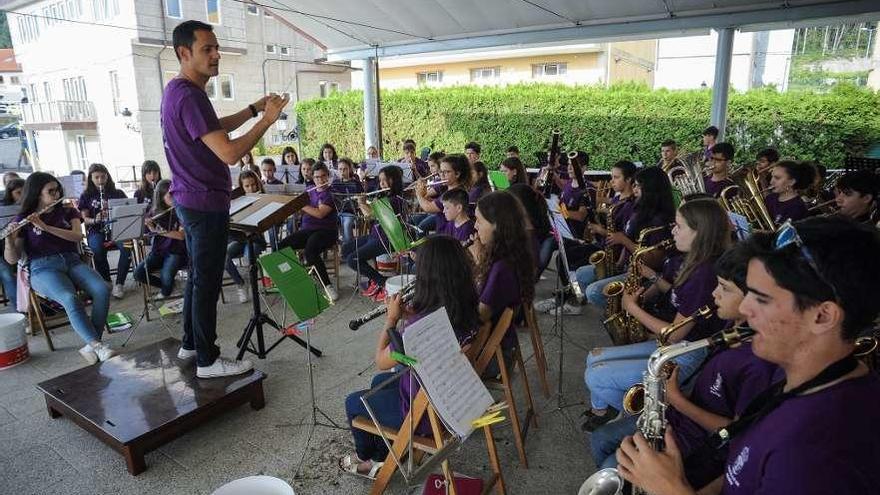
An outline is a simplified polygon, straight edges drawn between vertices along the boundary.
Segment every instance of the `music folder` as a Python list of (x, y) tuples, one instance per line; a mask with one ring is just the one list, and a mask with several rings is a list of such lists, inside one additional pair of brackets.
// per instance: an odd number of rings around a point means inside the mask
[(257, 234), (265, 232), (274, 226), (282, 223), (290, 216), (297, 212), (309, 203), (309, 197), (306, 192), (293, 197), (284, 195), (270, 194), (262, 194), (247, 196), (249, 204), (231, 214), (230, 219), (230, 228), (248, 234)]

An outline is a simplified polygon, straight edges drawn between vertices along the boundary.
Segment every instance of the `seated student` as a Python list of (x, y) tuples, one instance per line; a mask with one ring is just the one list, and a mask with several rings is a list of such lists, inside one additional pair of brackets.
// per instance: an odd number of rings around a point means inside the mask
[[(465, 350), (475, 336), (479, 326), (478, 298), (474, 285), (473, 272), (464, 248), (456, 240), (443, 236), (429, 237), (420, 248), (416, 262), (416, 278), (413, 298), (410, 307), (401, 308), (400, 293), (389, 301), (384, 329), (378, 335), (375, 357), (376, 366), (381, 370), (390, 370), (398, 364), (389, 357), (393, 347), (389, 341), (388, 330), (396, 328), (400, 320), (404, 320), (403, 332), (416, 321), (440, 308), (445, 308), (460, 345)], [(407, 372), (372, 396), (368, 400), (380, 424), (392, 428), (399, 428), (409, 410), (409, 399), (418, 393), (419, 385)], [(375, 478), (388, 452), (387, 447), (380, 437), (357, 429), (351, 429), (356, 452), (339, 460), (339, 467), (346, 472)], [(368, 390), (362, 390), (348, 395), (345, 402), (346, 414), (350, 425), (356, 416), (369, 416), (361, 398)], [(428, 423), (422, 420), (415, 430), (418, 435), (431, 437), (432, 433)], [(372, 379), (371, 389), (391, 377), (392, 373), (380, 373)]]
[(465, 145), (464, 150), (464, 154), (468, 161), (471, 166), (478, 161), (480, 161), (481, 152), (481, 148), (480, 144), (474, 141), (470, 141)]
[[(187, 255), (184, 230), (174, 210), (173, 198), (169, 192), (171, 180), (161, 180), (156, 184), (153, 202), (154, 207), (151, 213), (151, 217), (146, 221), (147, 228), (156, 235), (152, 244), (152, 248), (145, 260), (138, 264), (134, 271), (134, 278), (141, 283), (146, 283), (149, 275), (149, 285), (160, 289), (160, 293), (155, 299), (167, 298), (173, 292), (176, 273), (187, 264)], [(155, 276), (152, 271), (159, 269), (160, 277)], [(164, 215), (154, 221), (150, 219), (164, 213)]]
[(491, 188), (488, 177), (488, 168), (480, 161), (476, 161), (472, 166), (471, 188), (468, 190), (469, 204), (474, 206), (484, 194), (490, 192)]
[[(679, 387), (679, 371), (675, 370), (666, 383), (666, 418), (685, 459), (685, 471), (692, 484), (703, 487), (720, 473), (721, 465), (708, 456), (695, 455), (709, 435), (741, 414), (751, 400), (770, 385), (778, 368), (774, 365), (755, 356), (748, 342), (737, 347), (711, 354), (701, 365), (691, 382), (694, 388), (688, 396)], [(745, 296), (747, 266), (750, 255), (746, 245), (738, 245), (729, 250), (716, 261), (717, 285), (712, 294), (718, 318), (726, 321), (728, 328), (743, 326), (746, 317), (739, 312), (739, 306)], [(638, 415), (631, 415), (601, 426), (591, 434), (590, 443), (594, 461), (599, 468), (617, 467), (615, 453), (623, 437), (635, 433)]]
[(161, 170), (157, 162), (150, 160), (145, 160), (142, 166), (141, 175), (141, 180), (138, 188), (133, 195), (139, 204), (145, 203), (150, 205), (154, 196), (154, 188), (158, 181), (162, 180), (161, 174)]
[[(0, 259), (0, 282), (2, 282), (6, 297), (9, 301), (9, 307), (13, 308), (13, 311), (17, 311), (17, 265), (8, 263), (5, 259)], [(21, 203), (21, 198), (25, 181), (22, 179), (13, 177), (5, 183), (5, 194), (1, 204), (5, 206), (17, 205)], [(5, 249), (5, 240), (0, 240), (0, 249)]]
[(445, 155), (446, 154), (441, 151), (437, 152), (433, 152), (429, 155), (428, 162), (428, 169), (429, 175), (434, 175), (439, 176), (440, 172), (440, 162)]
[(434, 215), (428, 217), (419, 224), (419, 228), (424, 231), (431, 230), (435, 231), (443, 228), (446, 221), (443, 215), (443, 206), (440, 198), (445, 191), (458, 188), (466, 191), (470, 189), (472, 175), (471, 166), (463, 154), (445, 155), (441, 160), (440, 169), (441, 180), (447, 181), (445, 185), (430, 187), (423, 181), (416, 182), (416, 195), (423, 212)]
[[(107, 281), (111, 281), (110, 270), (107, 255), (107, 248), (114, 245), (109, 238), (109, 225), (110, 209), (107, 200), (125, 198), (125, 193), (121, 190), (117, 189), (108, 170), (104, 165), (96, 163), (90, 166), (87, 175), (88, 179), (86, 188), (79, 199), (78, 206), (87, 229), (87, 243), (93, 255), (93, 262), (96, 270)], [(119, 259), (117, 265), (116, 281), (112, 290), (113, 297), (121, 300), (124, 296), (124, 284), (131, 266), (130, 252), (124, 247), (123, 241), (114, 243), (119, 253)]]
[(302, 208), (302, 224), (300, 230), (291, 234), (278, 243), (280, 248), (289, 247), (295, 250), (303, 249), (306, 263), (315, 267), (319, 277), (333, 301), (338, 300), (338, 294), (329, 277), (322, 256), (324, 251), (334, 246), (337, 241), (337, 213), (335, 203), (330, 192), (330, 172), (322, 162), (313, 167), (313, 178), (316, 184), (309, 192), (309, 204)]
[(281, 160), (281, 165), (294, 166), (299, 166), (300, 162), (296, 149), (290, 146), (286, 146), (282, 151)]
[(529, 182), (528, 176), (525, 167), (519, 157), (513, 156), (514, 157), (509, 157), (502, 161), (499, 166), (499, 170), (505, 173), (511, 185), (522, 183), (523, 184), (528, 184)]
[(19, 179), (21, 178), (18, 173), (10, 171), (4, 173), (2, 179), (4, 187), (4, 189), (8, 187), (9, 182), (15, 179)]
[[(98, 273), (80, 259), (78, 248), (83, 236), (79, 210), (58, 204), (48, 211), (43, 211), (63, 196), (62, 186), (56, 178), (44, 172), (33, 172), (26, 181), (23, 192), (21, 213), (11, 223), (13, 229), (26, 218), (30, 223), (12, 234), (6, 239), (4, 256), (7, 263), (14, 265), (23, 257), (27, 257), (30, 276), (30, 284), (34, 291), (62, 305), (75, 332), (86, 344), (78, 351), (90, 365), (111, 358), (116, 352), (106, 343), (102, 342), (102, 334), (106, 323), (110, 299), (109, 287)], [(92, 300), (91, 316), (87, 315), (83, 304), (76, 293), (77, 288), (83, 289)]]
[(534, 252), (537, 270), (534, 280), (538, 280), (548, 264), (556, 247), (556, 241), (551, 232), (552, 228), (549, 218), (549, 210), (545, 198), (527, 183), (518, 183), (513, 185), (506, 191), (517, 197), (521, 203), (527, 216), (527, 229)]
[(463, 243), (467, 242), (474, 232), (474, 221), (470, 218), (469, 211), (470, 210), (468, 194), (460, 189), (455, 189), (445, 192), (441, 198), (443, 205), (443, 211), (446, 222), (443, 228), (437, 232), (437, 234), (448, 235)]
[[(243, 235), (238, 232), (231, 231), (226, 255), (225, 270), (236, 285), (236, 293), (240, 303), (248, 302), (249, 294), (245, 280), (241, 275), (233, 260), (241, 257), (245, 265), (249, 265), (250, 259), (250, 248)], [(253, 171), (243, 171), (239, 176), (238, 187), (242, 188), (245, 194), (264, 194), (265, 190), (259, 176)], [(266, 248), (266, 241), (261, 235), (254, 239), (255, 257), (259, 256)]]
[[(751, 343), (754, 355), (781, 367), (785, 378), (759, 395), (727, 429), (728, 449), (723, 475), (710, 484), (711, 492), (728, 495), (753, 494), (795, 494), (802, 495), (875, 493), (880, 485), (880, 431), (876, 427), (876, 418), (880, 416), (880, 378), (852, 356), (856, 336), (875, 321), (880, 310), (875, 298), (880, 291), (880, 238), (875, 230), (838, 216), (808, 218), (778, 233), (756, 233), (748, 240), (753, 253), (748, 265), (746, 295), (739, 309), (756, 333)], [(624, 477), (650, 494), (695, 494), (682, 469), (682, 456), (673, 431), (667, 428), (664, 451), (654, 451), (639, 434), (624, 439), (617, 453), (618, 468)]]
[(413, 180), (414, 179), (425, 177), (430, 174), (429, 170), (428, 163), (418, 157), (416, 153), (416, 147), (414, 142), (406, 142), (403, 147), (404, 156), (398, 160), (398, 163), (409, 164), (411, 168)]
[[(369, 281), (366, 288), (360, 294), (378, 302), (384, 302), (386, 296), (384, 287), (386, 278), (369, 264), (369, 260), (392, 251), (387, 235), (381, 226), (376, 222), (371, 229), (368, 235), (353, 239), (342, 246), (342, 255), (349, 267), (362, 275), (367, 277)], [(390, 206), (396, 215), (405, 215), (406, 201), (403, 197), (403, 181), (402, 168), (395, 166), (388, 166), (379, 171), (379, 188), (389, 190), (380, 197), (388, 197)], [(358, 206), (365, 218), (373, 217), (373, 211), (363, 196), (358, 198)]]
[(313, 168), (315, 165), (315, 160), (311, 158), (304, 158), (299, 164), (299, 173), (295, 183), (304, 184), (308, 187), (314, 186), (313, 175)]
[[(331, 143), (324, 143), (321, 149), (318, 163), (323, 164), (327, 167), (328, 171), (336, 172), (338, 168), (338, 161), (339, 157), (335, 148)], [(330, 176), (334, 175), (332, 172)]]
[(711, 152), (712, 158), (709, 162), (711, 166), (709, 170), (710, 175), (704, 179), (706, 193), (713, 197), (718, 198), (724, 189), (735, 184), (729, 177), (729, 169), (733, 159), (735, 151), (732, 145), (726, 142), (719, 142), (713, 147)]
[(506, 158), (510, 158), (514, 157), (519, 158), (520, 156), (520, 151), (518, 147), (514, 145), (510, 146), (506, 149)]
[(364, 193), (364, 188), (362, 182), (355, 173), (354, 165), (351, 159), (343, 157), (338, 160), (338, 177), (331, 186), (331, 193), (338, 195), (337, 200), (341, 206), (338, 211), (341, 225), (343, 244), (353, 240), (356, 223), (355, 207), (351, 195), (355, 194)]
[(839, 214), (861, 223), (873, 224), (876, 220), (872, 216), (876, 214), (878, 207), (878, 195), (880, 195), (880, 176), (868, 170), (860, 170), (847, 173), (840, 177), (835, 186), (835, 199)]
[(760, 151), (756, 156), (756, 163), (755, 170), (757, 174), (759, 187), (763, 190), (769, 188), (770, 172), (775, 165), (780, 159), (779, 152), (773, 148), (767, 148)]
[[(526, 215), (520, 202), (511, 194), (505, 191), (495, 191), (483, 197), (477, 205), (474, 242), (470, 248), (476, 267), (476, 275), (480, 296), (479, 312), (482, 321), (491, 321), (493, 325), (497, 322), (504, 310), (510, 307), (517, 307), (532, 300), (534, 293), (535, 277), (534, 256), (531, 243), (525, 227), (527, 223)], [(500, 344), (506, 358), (510, 358), (512, 349), (518, 344), (513, 321)], [(491, 377), (498, 373), (494, 368), (485, 373)]]
[(274, 185), (283, 184), (283, 182), (276, 178), (276, 174), (277, 168), (275, 162), (272, 158), (268, 157), (262, 160), (261, 164), (262, 182), (265, 184)]
[(239, 167), (240, 171), (251, 170), (255, 169), (256, 165), (254, 161), (253, 153), (251, 151), (247, 151), (239, 160), (234, 166)]
[[(676, 249), (686, 255), (671, 286), (657, 277), (649, 267), (643, 266), (642, 275), (650, 278), (655, 285), (666, 285), (671, 291), (670, 300), (676, 312), (673, 321), (665, 321), (649, 313), (639, 306), (641, 290), (636, 293), (623, 293), (622, 308), (644, 326), (650, 336), (658, 336), (663, 328), (689, 317), (702, 307), (712, 303), (712, 292), (716, 285), (715, 262), (730, 243), (730, 228), (725, 211), (715, 200), (702, 199), (684, 203), (677, 212), (673, 234)], [(657, 340), (652, 339), (636, 344), (595, 349), (588, 354), (586, 362), (585, 381), (590, 394), (591, 410), (587, 411), (587, 424), (585, 428), (590, 431), (614, 418), (621, 409), (622, 400), (626, 391), (641, 380), (646, 364), (646, 360), (657, 347)], [(668, 338), (670, 343), (686, 340), (693, 341), (707, 337), (721, 328), (720, 322), (715, 315), (706, 319), (698, 319), (681, 327)], [(682, 380), (688, 378), (705, 356), (705, 352), (698, 351), (676, 358)], [(646, 293), (656, 290), (653, 286)]]
[(815, 175), (815, 169), (808, 163), (784, 160), (777, 163), (771, 172), (770, 185), (773, 191), (765, 197), (765, 205), (777, 227), (788, 220), (795, 221), (808, 217), (808, 209), (800, 194), (813, 183)]

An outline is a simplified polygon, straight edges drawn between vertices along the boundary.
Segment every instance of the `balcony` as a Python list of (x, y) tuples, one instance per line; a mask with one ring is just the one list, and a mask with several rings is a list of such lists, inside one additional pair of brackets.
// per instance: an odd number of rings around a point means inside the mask
[(46, 129), (95, 129), (97, 125), (97, 117), (93, 101), (57, 100), (55, 101), (27, 103), (21, 104), (21, 114), (22, 124), (25, 128), (37, 130)]

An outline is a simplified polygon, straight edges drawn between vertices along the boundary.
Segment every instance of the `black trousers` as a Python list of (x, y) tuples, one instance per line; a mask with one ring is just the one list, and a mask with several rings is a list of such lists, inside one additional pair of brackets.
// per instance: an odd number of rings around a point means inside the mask
[(324, 284), (329, 285), (330, 281), (322, 255), (324, 251), (334, 246), (337, 242), (337, 230), (300, 230), (283, 239), (279, 244), (279, 249), (289, 247), (295, 250), (303, 249), (306, 263), (315, 267), (321, 280)]

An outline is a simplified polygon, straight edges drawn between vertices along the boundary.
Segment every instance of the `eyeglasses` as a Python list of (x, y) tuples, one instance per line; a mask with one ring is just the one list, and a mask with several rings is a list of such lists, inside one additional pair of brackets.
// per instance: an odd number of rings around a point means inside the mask
[(829, 282), (822, 274), (814, 256), (805, 244), (793, 224), (788, 220), (778, 228), (775, 243), (775, 250), (779, 251), (791, 245), (795, 245), (798, 249), (819, 280), (827, 286), (833, 293), (836, 302), (840, 302), (840, 298), (834, 285)]

